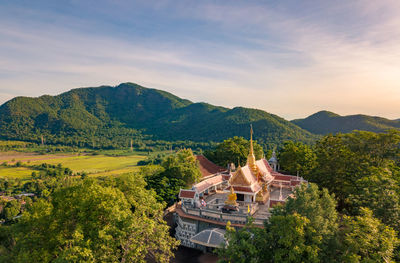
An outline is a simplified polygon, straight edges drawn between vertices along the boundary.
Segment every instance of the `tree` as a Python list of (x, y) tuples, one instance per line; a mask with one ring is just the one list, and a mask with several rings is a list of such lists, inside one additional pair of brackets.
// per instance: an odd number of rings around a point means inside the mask
[(282, 169), (292, 174), (297, 174), (298, 171), (302, 176), (307, 177), (317, 164), (316, 161), (317, 158), (312, 148), (309, 146), (300, 142), (286, 141), (283, 147), (278, 154), (278, 158), (281, 168)]
[(315, 262), (319, 262), (318, 256), (319, 248), (315, 242), (307, 242), (308, 236), (307, 230), (310, 220), (296, 213), (292, 214), (286, 215), (276, 215), (271, 217), (266, 227), (264, 235), (264, 242), (262, 258), (259, 262)]
[(165, 201), (168, 205), (172, 205), (176, 200), (179, 192), (181, 188), (186, 188), (191, 187), (192, 184), (199, 181), (201, 174), (195, 157), (190, 149), (184, 149), (186, 150), (181, 150), (177, 153), (169, 156), (165, 158), (160, 166), (146, 166), (141, 169), (141, 173), (144, 175), (149, 188), (153, 189), (156, 191), (160, 201)]
[(233, 232), (228, 230), (228, 245), (223, 248), (219, 255), (224, 255), (224, 261), (236, 262), (241, 258), (246, 262), (335, 262), (338, 246), (336, 242), (336, 236), (338, 228), (336, 206), (336, 202), (334, 196), (330, 195), (326, 189), (320, 190), (314, 183), (297, 188), (293, 198), (289, 198), (285, 205), (276, 207), (272, 210), (272, 215), (261, 230), (249, 225), (246, 230), (240, 230)]
[[(297, 226), (304, 229), (304, 244), (307, 248), (309, 260), (315, 261), (315, 252), (317, 250), (318, 259), (322, 262), (329, 262), (333, 260), (335, 253), (335, 236), (337, 231), (338, 225), (337, 221), (338, 217), (336, 210), (336, 201), (333, 195), (330, 195), (327, 189), (320, 190), (316, 184), (309, 183), (311, 184), (304, 184), (295, 190), (293, 198), (289, 198), (285, 205), (274, 209), (270, 222), (275, 222), (275, 216), (280, 217), (279, 221), (289, 221), (293, 224), (297, 221), (293, 218), (282, 218), (282, 216), (291, 216), (298, 215), (303, 218), (307, 219), (306, 224)], [(295, 249), (293, 247), (287, 249)], [(310, 253), (310, 249), (314, 252)]]
[(352, 190), (357, 179), (358, 165), (357, 156), (344, 141), (344, 135), (340, 134), (334, 135), (328, 135), (323, 138), (316, 144), (315, 151), (317, 158), (317, 165), (313, 172), (308, 179), (322, 187), (324, 187), (335, 194), (338, 199), (340, 209), (344, 208), (345, 199)]
[(7, 202), (3, 210), (3, 218), (8, 221), (12, 220), (15, 217), (20, 213), (21, 209), (21, 203), (17, 200), (13, 200), (8, 202)]
[(317, 183), (321, 186), (327, 188), (337, 196), (340, 210), (346, 209), (351, 210), (352, 208), (348, 201), (349, 196), (357, 192), (358, 183), (365, 177), (371, 175), (370, 173), (373, 169), (384, 170), (389, 170), (392, 174), (391, 178), (399, 184), (400, 178), (398, 169), (400, 161), (400, 133), (395, 131), (378, 134), (370, 132), (363, 132), (359, 131), (348, 134), (329, 135), (324, 137), (316, 144), (315, 151), (317, 158), (317, 166), (309, 177), (310, 180)]
[[(239, 162), (242, 166), (246, 164), (247, 159), (249, 152), (250, 146), (250, 142), (242, 137), (235, 137), (225, 140), (221, 143), (212, 151), (206, 151), (205, 155), (208, 159), (217, 164), (224, 167), (231, 163), (237, 164)], [(255, 142), (253, 143), (254, 152), (256, 159), (261, 159), (263, 156), (263, 151), (262, 147)]]
[(391, 262), (394, 249), (399, 242), (399, 241), (396, 237), (396, 232), (391, 228), (384, 225), (378, 219), (374, 218), (371, 210), (364, 208), (359, 216), (353, 217), (344, 216), (343, 226), (341, 228), (340, 235), (342, 247), (342, 262)]
[(78, 182), (71, 186), (63, 187), (51, 194), (49, 201), (40, 199), (32, 205), (14, 227), (14, 234), (16, 245), (12, 248), (9, 260), (15, 262), (133, 262), (144, 262), (150, 258), (163, 262), (168, 262), (172, 254), (171, 250), (177, 246), (177, 242), (168, 233), (168, 228), (162, 218), (162, 210), (161, 205), (157, 203), (153, 192), (145, 191), (145, 181), (139, 176), (131, 176), (127, 175), (102, 184), (96, 181), (89, 179)]
[(163, 175), (169, 178), (174, 178), (178, 179), (183, 180), (187, 187), (191, 186), (192, 184), (196, 182), (200, 179), (201, 175), (200, 171), (198, 167), (197, 161), (191, 149), (183, 149), (174, 155), (170, 155), (164, 159), (161, 165), (164, 169)]
[(227, 233), (226, 231), (225, 237), (228, 241), (228, 243), (223, 245), (223, 247), (217, 250), (218, 255), (220, 259), (220, 262), (224, 262), (253, 263), (260, 262), (260, 259), (262, 256), (260, 249), (260, 241), (258, 237), (261, 237), (261, 229), (252, 226), (252, 221), (250, 221), (245, 227), (237, 230), (231, 226), (229, 221), (226, 227)]
[(360, 214), (360, 209), (368, 208), (373, 212), (374, 216), (378, 218), (386, 225), (398, 230), (400, 230), (400, 187), (393, 174), (389, 169), (378, 168), (374, 167), (366, 167), (360, 176), (360, 179), (356, 181), (354, 189), (347, 199), (347, 202), (352, 209), (350, 214)]

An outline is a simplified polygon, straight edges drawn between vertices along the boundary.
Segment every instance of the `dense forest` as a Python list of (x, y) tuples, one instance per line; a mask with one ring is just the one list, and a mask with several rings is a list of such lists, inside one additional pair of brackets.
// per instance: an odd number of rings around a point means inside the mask
[(0, 184), (0, 190), (11, 196), (26, 191), (34, 193), (35, 197), (25, 197), (7, 202), (0, 198), (0, 262), (146, 262), (150, 261), (163, 262), (168, 262), (179, 242), (170, 236), (168, 227), (163, 219), (163, 211), (165, 203), (157, 201), (157, 196), (153, 190), (146, 190), (146, 183), (144, 177), (140, 174), (127, 174), (99, 179), (86, 178), (86, 176), (73, 174), (70, 169), (59, 166), (42, 164), (35, 167), (37, 171), (32, 174), (32, 179), (27, 181), (1, 179)]
[(310, 143), (318, 137), (279, 117), (261, 110), (238, 107), (231, 109), (211, 105), (204, 103), (194, 103), (177, 97), (169, 93), (159, 90), (145, 88), (131, 83), (125, 83), (115, 87), (105, 86), (94, 88), (85, 88), (75, 89), (57, 96), (42, 96), (38, 98), (17, 97), (0, 106), (0, 139), (27, 141), (41, 143), (42, 137), (45, 143), (84, 147), (103, 148), (114, 148), (129, 147), (131, 139), (134, 147), (144, 149), (150, 146), (160, 146), (170, 147), (166, 141), (185, 141), (188, 147), (210, 148), (209, 142), (218, 142), (233, 136), (240, 136), (247, 137), (249, 133), (249, 123), (253, 124), (259, 143), (265, 147), (271, 148), (285, 140), (296, 140)]

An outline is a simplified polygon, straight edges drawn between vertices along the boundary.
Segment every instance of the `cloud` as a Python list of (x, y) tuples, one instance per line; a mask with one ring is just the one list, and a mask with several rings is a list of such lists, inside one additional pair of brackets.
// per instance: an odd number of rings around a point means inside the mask
[(101, 1), (89, 12), (88, 3), (72, 2), (71, 12), (53, 10), (48, 7), (35, 8), (12, 6), (8, 15), (1, 12), (0, 45), (0, 103), (10, 98), (7, 94), (36, 96), (44, 93), (55, 94), (77, 87), (119, 83), (129, 81), (151, 87), (163, 89), (194, 101), (203, 101), (226, 106), (243, 106), (260, 108), (291, 119), (301, 117), (322, 109), (327, 109), (343, 114), (363, 113), (394, 118), (400, 116), (398, 111), (400, 70), (400, 32), (399, 5), (394, 1), (380, 1), (377, 5), (364, 1), (335, 1), (323, 4), (312, 1), (294, 1), (289, 5), (284, 5), (280, 2), (274, 5), (263, 5), (255, 1), (238, 2), (196, 1), (178, 4), (174, 1), (160, 1), (155, 7), (147, 2), (113, 1)]

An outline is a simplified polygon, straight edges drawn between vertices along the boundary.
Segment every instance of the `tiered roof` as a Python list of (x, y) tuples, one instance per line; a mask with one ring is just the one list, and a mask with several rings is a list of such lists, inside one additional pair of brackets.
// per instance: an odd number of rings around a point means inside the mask
[(268, 163), (265, 159), (261, 159), (261, 160), (256, 161), (256, 164), (260, 174), (262, 175), (261, 178), (265, 182), (271, 182), (273, 179), (274, 181), (274, 177), (271, 173), (271, 169), (272, 170)]
[[(259, 192), (262, 188), (262, 183), (270, 183), (274, 180), (274, 176), (271, 173), (272, 170), (269, 165), (267, 161), (263, 159), (256, 161), (253, 148), (253, 142), (252, 137), (253, 131), (251, 127), (250, 140), (250, 149), (248, 157), (246, 166), (242, 167), (239, 166), (238, 170), (233, 174), (229, 182), (235, 191), (254, 193)], [(230, 186), (229, 188), (226, 190), (230, 190)]]

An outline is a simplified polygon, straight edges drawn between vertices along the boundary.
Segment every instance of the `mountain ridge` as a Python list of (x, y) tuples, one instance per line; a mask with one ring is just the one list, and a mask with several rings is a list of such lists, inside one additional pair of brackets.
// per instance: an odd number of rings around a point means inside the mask
[(322, 135), (330, 133), (334, 134), (339, 132), (344, 133), (352, 132), (354, 130), (360, 130), (376, 132), (384, 132), (391, 129), (400, 129), (400, 120), (389, 120), (389, 119), (377, 116), (371, 116), (363, 114), (359, 114), (342, 116), (338, 114), (332, 112), (326, 111), (320, 111), (302, 119), (296, 119), (291, 121), (291, 122), (308, 131), (314, 134), (318, 134)]
[(170, 141), (217, 142), (235, 136), (249, 137), (249, 124), (254, 126), (255, 137), (261, 145), (269, 149), (281, 145), (286, 139), (311, 143), (318, 139), (321, 135), (340, 132), (344, 133), (356, 130), (364, 130), (378, 132), (383, 132), (389, 129), (400, 129), (400, 120), (393, 120), (360, 114), (344, 116), (326, 110), (315, 113), (306, 118), (288, 121), (278, 116), (259, 109), (240, 107), (229, 108), (210, 104), (205, 102), (193, 102), (162, 90), (148, 88), (129, 82), (113, 86), (104, 86), (73, 89), (55, 96), (43, 95), (35, 98), (31, 97), (15, 97), (0, 106), (0, 139), (22, 140), (40, 142), (43, 135), (50, 144), (61, 144), (82, 146), (113, 147), (119, 147), (126, 146), (131, 139), (138, 145), (142, 145), (145, 140), (156, 143), (157, 140)]
[(73, 89), (55, 96), (44, 95), (36, 98), (24, 97), (16, 97), (0, 106), (0, 137), (4, 139), (16, 139), (40, 142), (41, 135), (45, 135), (49, 143), (62, 143), (88, 146), (92, 144), (113, 146), (118, 139), (118, 145), (126, 145), (129, 138), (139, 139), (145, 137), (155, 140), (165, 140), (169, 141), (184, 140), (199, 142), (219, 141), (234, 136), (249, 137), (249, 124), (253, 124), (255, 135), (261, 144), (270, 148), (288, 139), (309, 142), (313, 141), (318, 137), (286, 120), (276, 115), (260, 110), (241, 107), (236, 107), (231, 109), (202, 102), (196, 103), (178, 97), (165, 91), (146, 88), (133, 83), (123, 83), (116, 86), (105, 86)]

